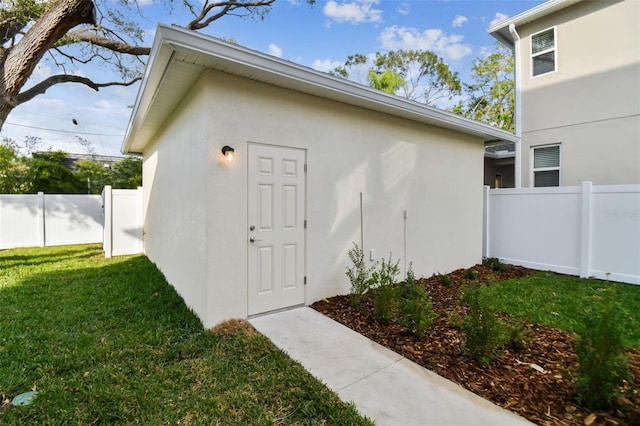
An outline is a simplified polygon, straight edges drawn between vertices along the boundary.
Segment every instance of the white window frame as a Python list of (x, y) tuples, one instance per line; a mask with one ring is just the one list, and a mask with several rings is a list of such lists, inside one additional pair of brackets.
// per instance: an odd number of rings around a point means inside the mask
[[(562, 143), (554, 143), (550, 144), (535, 146), (531, 146), (530, 155), (531, 172), (530, 173), (530, 187), (535, 187), (535, 172), (553, 171), (558, 170), (558, 187), (562, 185), (562, 174), (561, 170), (562, 162)], [(539, 168), (535, 169), (535, 150), (537, 149), (555, 147), (557, 146), (559, 148), (558, 157), (558, 166), (550, 167)]]
[[(558, 68), (558, 57), (559, 59), (558, 51), (557, 28), (555, 26), (536, 32), (530, 36), (530, 72), (531, 78), (535, 78), (551, 74), (556, 72)], [(534, 58), (554, 51), (554, 67), (552, 71), (545, 72), (540, 74), (534, 75)], [(553, 48), (547, 49), (541, 52), (533, 53), (533, 38), (537, 35), (546, 32), (552, 30), (554, 39), (554, 44)]]

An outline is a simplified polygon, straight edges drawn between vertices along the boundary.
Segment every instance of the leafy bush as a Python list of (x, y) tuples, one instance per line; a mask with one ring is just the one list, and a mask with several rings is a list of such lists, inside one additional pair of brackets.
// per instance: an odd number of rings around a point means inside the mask
[(517, 322), (517, 323), (508, 327), (508, 343), (511, 348), (516, 351), (520, 351), (526, 349), (528, 345), (532, 342), (534, 335), (533, 331), (529, 330), (525, 328), (523, 322)]
[(472, 280), (474, 281), (478, 279), (478, 271), (472, 269), (468, 269), (465, 274), (465, 276), (468, 280)]
[(487, 258), (484, 260), (484, 264), (492, 270), (494, 271), (501, 272), (507, 272), (509, 269), (508, 265), (502, 263), (500, 259), (496, 257), (490, 257), (492, 258)]
[(349, 250), (348, 255), (353, 265), (351, 268), (347, 267), (346, 275), (347, 275), (351, 283), (351, 302), (352, 306), (357, 307), (360, 305), (366, 292), (370, 290), (375, 285), (375, 281), (371, 277), (372, 272), (375, 270), (375, 264), (371, 267), (367, 268), (363, 251), (354, 241), (353, 248)]
[(443, 274), (438, 274), (438, 276), (440, 283), (447, 287), (450, 287), (453, 283), (453, 281), (449, 275)]
[(462, 290), (462, 301), (469, 307), (469, 313), (464, 317), (462, 326), (461, 328), (465, 335), (464, 349), (467, 354), (477, 361), (488, 364), (497, 356), (497, 350), (504, 342), (505, 330), (505, 326), (497, 317), (494, 310), (489, 303), (484, 300), (480, 291), (480, 286), (468, 284)]
[(610, 408), (617, 394), (617, 390), (624, 380), (629, 375), (628, 362), (624, 352), (622, 322), (619, 318), (620, 307), (615, 301), (613, 292), (610, 288), (607, 292), (604, 307), (599, 310), (592, 309), (584, 316), (582, 329), (579, 333), (576, 349), (579, 364), (578, 375), (578, 398), (579, 402), (594, 410)]
[(461, 329), (461, 328), (463, 324), (463, 319), (459, 312), (456, 310), (452, 310), (448, 315), (448, 322), (450, 326), (451, 327), (455, 329)]
[(399, 266), (399, 260), (393, 263), (391, 253), (387, 262), (383, 257), (379, 270), (372, 273), (372, 280), (377, 287), (374, 297), (374, 314), (377, 320), (381, 322), (386, 323), (392, 319), (396, 303), (396, 293), (395, 280), (400, 271)]
[(427, 290), (416, 280), (410, 264), (407, 274), (406, 281), (400, 285), (400, 294), (398, 302), (398, 322), (410, 331), (417, 336), (422, 336), (431, 322), (437, 317), (437, 313), (435, 313)]

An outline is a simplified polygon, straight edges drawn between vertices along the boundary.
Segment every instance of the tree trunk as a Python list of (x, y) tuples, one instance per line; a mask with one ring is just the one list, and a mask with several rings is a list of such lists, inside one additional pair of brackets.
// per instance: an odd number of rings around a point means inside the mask
[(71, 29), (80, 24), (95, 24), (95, 7), (92, 0), (56, 0), (34, 24), (17, 44), (3, 51), (0, 55), (0, 69), (2, 76), (0, 83), (0, 130), (8, 115), (17, 105), (17, 97), (20, 91), (45, 53), (63, 36)]

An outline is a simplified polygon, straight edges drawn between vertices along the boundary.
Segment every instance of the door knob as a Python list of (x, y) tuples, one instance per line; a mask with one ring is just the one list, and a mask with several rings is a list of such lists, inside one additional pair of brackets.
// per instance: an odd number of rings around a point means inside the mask
[(249, 240), (251, 243), (254, 243), (258, 241), (262, 241), (261, 240), (253, 238), (252, 236)]

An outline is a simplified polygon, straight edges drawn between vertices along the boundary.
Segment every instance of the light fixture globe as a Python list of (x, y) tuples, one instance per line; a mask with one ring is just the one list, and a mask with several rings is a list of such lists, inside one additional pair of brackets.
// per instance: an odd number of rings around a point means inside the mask
[(228, 162), (231, 162), (233, 160), (233, 156), (234, 152), (235, 152), (233, 148), (227, 145), (225, 145), (221, 150)]

